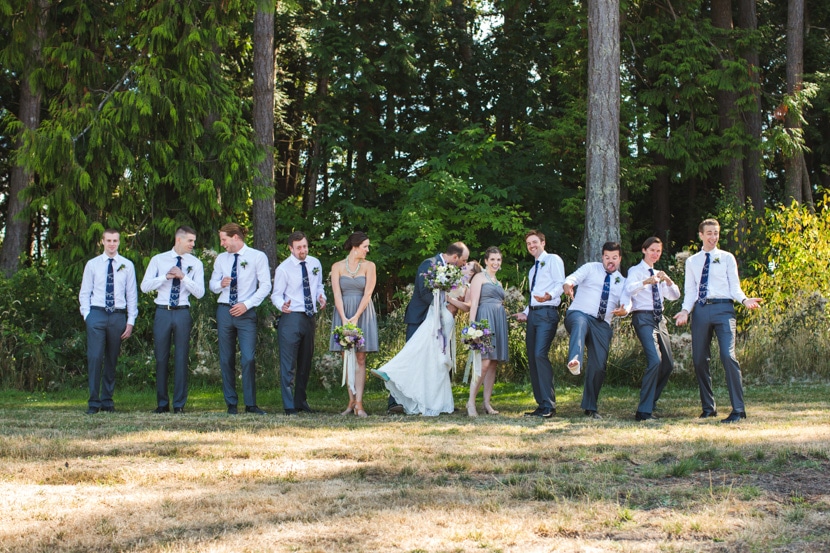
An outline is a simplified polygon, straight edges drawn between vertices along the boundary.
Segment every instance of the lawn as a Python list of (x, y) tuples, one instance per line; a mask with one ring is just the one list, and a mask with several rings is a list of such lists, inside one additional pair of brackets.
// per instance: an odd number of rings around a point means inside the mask
[[(219, 390), (193, 389), (186, 415), (156, 415), (152, 391), (116, 390), (116, 414), (83, 415), (86, 400), (80, 389), (33, 394), (0, 392), (0, 551), (265, 551), (584, 552), (615, 551), (830, 552), (830, 386), (823, 384), (746, 387), (748, 420), (732, 426), (695, 418), (700, 410), (696, 390), (671, 386), (661, 402), (658, 421), (634, 422), (637, 389), (605, 388), (599, 404), (604, 420), (587, 420), (579, 410), (580, 388), (558, 389), (558, 415), (547, 421), (523, 417), (532, 397), (527, 387), (500, 385), (493, 403), (503, 414), (469, 419), (462, 412), (433, 419), (382, 415), (386, 397), (375, 389), (367, 400), (368, 420), (337, 415), (345, 404), (343, 391), (317, 393), (310, 401), (321, 413), (288, 417), (281, 415), (278, 393), (263, 390), (259, 404), (271, 414), (227, 416)], [(715, 391), (723, 417), (729, 413), (725, 389)], [(457, 388), (456, 404), (463, 408), (465, 389)]]

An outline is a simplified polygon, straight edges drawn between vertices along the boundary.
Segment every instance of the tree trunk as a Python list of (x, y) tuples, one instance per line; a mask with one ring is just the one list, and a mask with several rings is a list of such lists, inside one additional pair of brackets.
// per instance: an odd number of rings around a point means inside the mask
[[(743, 206), (746, 197), (743, 182), (743, 165), (741, 148), (733, 148), (731, 144), (724, 143), (726, 160), (720, 171), (720, 177), (728, 198), (735, 199)], [(719, 128), (720, 135), (726, 142), (732, 128), (740, 124), (736, 116), (737, 111), (736, 104), (738, 95), (736, 91), (724, 90), (717, 90), (715, 95), (718, 106)], [(731, 0), (712, 0), (712, 20), (713, 26), (724, 31), (725, 37), (720, 47), (721, 55), (727, 59), (732, 59), (731, 42), (728, 35), (733, 29)]]
[(605, 241), (620, 241), (619, 215), (620, 193), (619, 138), (620, 104), (620, 50), (619, 27), (620, 21), (619, 0), (588, 0), (588, 46), (589, 52), (586, 157), (586, 203), (585, 226), (581, 251), (581, 261), (595, 261), (601, 259), (601, 248)]
[(259, 173), (255, 180), (253, 190), (254, 195), (253, 204), (254, 247), (262, 251), (267, 255), (271, 272), (275, 270), (277, 264), (274, 185), (274, 98), (275, 91), (274, 20), (275, 6), (273, 0), (259, 0), (255, 14), (253, 35), (254, 43), (253, 110), (253, 125), (256, 143), (264, 152), (264, 156), (258, 167)]
[[(746, 113), (745, 118), (747, 131), (754, 143), (744, 147), (743, 158), (743, 171), (745, 192), (757, 214), (763, 214), (765, 205), (761, 150), (762, 119), (761, 104), (760, 61), (757, 47), (754, 43), (743, 52), (743, 56), (749, 67), (752, 84), (751, 93), (753, 97), (753, 108)], [(738, 16), (737, 23), (740, 28), (752, 31), (757, 31), (757, 15), (756, 6), (757, 0), (738, 0)]]
[[(787, 81), (787, 93), (791, 95), (799, 92), (802, 88), (803, 74), (804, 7), (804, 0), (788, 0), (787, 40), (787, 63), (786, 67)], [(799, 148), (794, 154), (785, 160), (785, 173), (786, 179), (785, 202), (787, 205), (793, 201), (801, 203), (803, 199), (802, 189), (803, 177), (803, 154)], [(788, 132), (791, 136), (801, 130), (800, 114), (790, 110), (787, 115), (785, 124)]]
[[(0, 268), (6, 276), (11, 276), (18, 270), (20, 257), (26, 252), (30, 226), (30, 218), (25, 215), (30, 203), (24, 196), (24, 191), (34, 182), (34, 175), (21, 164), (17, 162), (11, 169), (9, 184), (8, 210), (6, 220), (5, 234), (0, 253)], [(24, 144), (23, 133), (34, 133), (39, 126), (42, 95), (40, 88), (33, 87), (31, 76), (41, 63), (42, 46), (46, 38), (46, 28), (51, 0), (31, 0), (28, 10), (30, 14), (35, 14), (33, 20), (33, 32), (30, 39), (29, 52), (21, 81), (19, 120), (26, 129), (15, 139), (15, 148), (19, 150)]]

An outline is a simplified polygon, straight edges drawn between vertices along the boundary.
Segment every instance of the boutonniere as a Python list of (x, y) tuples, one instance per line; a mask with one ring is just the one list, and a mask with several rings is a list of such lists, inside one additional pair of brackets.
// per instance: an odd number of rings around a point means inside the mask
[(240, 266), (244, 269), (245, 269), (248, 263), (246, 260), (244, 260), (240, 262)]
[(541, 261), (540, 263), (540, 267), (545, 267), (546, 263), (545, 261)]
[(712, 261), (712, 263), (719, 264), (721, 260), (720, 261), (720, 257), (715, 257)]
[(192, 272), (193, 268), (192, 266), (188, 266), (186, 270), (186, 274), (190, 274)]
[(621, 278), (618, 276), (617, 276), (614, 281), (614, 284), (619, 284), (621, 282)]
[(320, 268), (318, 267), (314, 267), (312, 270), (312, 274), (315, 275), (315, 276), (319, 274), (320, 270)]
[(117, 271), (121, 272), (120, 271), (124, 269), (125, 269), (125, 265), (123, 264), (122, 264), (118, 267)]

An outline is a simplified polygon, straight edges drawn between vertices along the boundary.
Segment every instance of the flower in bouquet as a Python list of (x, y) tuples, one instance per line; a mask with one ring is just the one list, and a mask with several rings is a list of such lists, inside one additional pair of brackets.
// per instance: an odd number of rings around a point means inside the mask
[(430, 289), (448, 292), (461, 286), (463, 282), (463, 274), (461, 269), (454, 265), (439, 265), (433, 262), (427, 272), (422, 274), (425, 279), (425, 286)]
[(493, 349), (492, 342), (492, 332), (489, 326), (489, 322), (486, 318), (479, 321), (474, 321), (468, 326), (463, 329), (461, 335), (462, 344), (472, 351), (478, 351), (482, 353), (488, 353)]
[(365, 341), (362, 329), (361, 329), (353, 323), (347, 323), (343, 325), (335, 327), (332, 333), (336, 342), (345, 350), (357, 349), (363, 346)]

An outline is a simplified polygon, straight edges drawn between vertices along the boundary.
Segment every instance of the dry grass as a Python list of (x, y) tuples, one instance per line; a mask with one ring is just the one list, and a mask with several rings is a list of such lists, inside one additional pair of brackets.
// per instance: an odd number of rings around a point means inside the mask
[[(666, 400), (664, 417), (656, 423), (638, 424), (629, 419), (633, 390), (608, 394), (606, 421), (588, 422), (568, 402), (564, 414), (546, 423), (521, 417), (517, 407), (508, 414), (471, 421), (459, 414), (433, 419), (373, 416), (364, 421), (327, 414), (289, 418), (281, 416), (228, 416), (214, 411), (172, 417), (136, 411), (87, 417), (76, 407), (8, 407), (0, 410), (0, 551), (430, 551), (596, 552), (601, 551), (777, 551), (830, 551), (830, 415), (827, 385), (754, 392), (748, 421), (732, 427), (694, 419), (696, 404), (689, 393)], [(378, 413), (383, 398), (376, 396), (373, 406)]]

